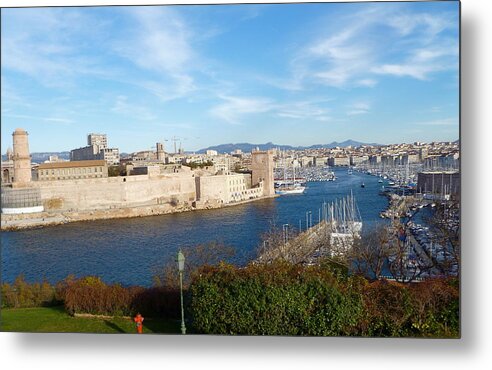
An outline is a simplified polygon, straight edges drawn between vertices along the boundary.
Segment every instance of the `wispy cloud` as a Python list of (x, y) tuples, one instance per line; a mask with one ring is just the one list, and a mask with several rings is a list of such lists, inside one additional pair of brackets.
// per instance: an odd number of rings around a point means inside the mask
[(276, 106), (270, 99), (253, 97), (219, 96), (224, 102), (211, 109), (210, 112), (213, 116), (217, 117), (231, 124), (240, 124), (242, 120), (242, 116), (259, 113), (264, 113), (272, 110)]
[(129, 60), (138, 67), (154, 73), (157, 79), (140, 83), (141, 86), (165, 101), (182, 97), (195, 90), (194, 78), (189, 71), (197, 61), (198, 57), (191, 44), (193, 33), (191, 29), (177, 11), (168, 7), (140, 7), (124, 13), (132, 18), (131, 26), (125, 31), (130, 35), (128, 39), (120, 40), (113, 45), (115, 51), (120, 55)]
[(458, 61), (457, 57), (459, 52), (458, 45), (443, 45), (439, 46), (434, 45), (423, 48), (418, 48), (411, 51), (411, 55), (402, 63), (398, 64), (384, 64), (372, 69), (373, 72), (379, 74), (387, 74), (397, 76), (408, 76), (416, 79), (423, 80), (429, 79), (431, 74), (435, 72), (444, 71), (452, 69), (457, 69), (458, 65)]
[(445, 118), (443, 119), (432, 120), (430, 121), (418, 122), (414, 123), (417, 125), (434, 126), (451, 126), (449, 125), (459, 126), (459, 122), (458, 118)]
[(271, 85), (288, 90), (300, 90), (311, 84), (324, 85), (343, 89), (353, 87), (375, 87), (379, 81), (373, 77), (379, 75), (405, 76), (421, 80), (427, 80), (434, 72), (457, 69), (457, 39), (442, 36), (443, 31), (452, 28), (456, 28), (455, 14), (431, 14), (408, 11), (405, 5), (391, 4), (367, 5), (362, 11), (342, 14), (337, 21), (328, 23), (317, 31), (318, 37), (306, 42), (292, 58), (290, 68), (292, 76), (288, 79), (268, 79)]
[(131, 117), (138, 120), (153, 120), (158, 117), (154, 114), (146, 107), (130, 101), (127, 96), (121, 95), (117, 97), (113, 106), (111, 109), (112, 112)]
[(351, 104), (349, 107), (350, 111), (347, 111), (347, 115), (351, 116), (353, 115), (357, 115), (369, 113), (371, 106), (369, 103), (365, 102), (356, 102), (358, 103)]
[(88, 54), (81, 56), (80, 49), (85, 47), (84, 38), (92, 39), (103, 26), (93, 19), (84, 15), (76, 10), (71, 10), (47, 9), (3, 9), (2, 22), (9, 37), (2, 37), (2, 68), (27, 75), (48, 87), (66, 87), (74, 83), (77, 79), (87, 75), (111, 75), (110, 71), (102, 67), (97, 58)]
[(308, 101), (292, 102), (294, 103), (283, 104), (276, 107), (276, 115), (280, 117), (293, 119), (304, 120), (326, 121), (330, 121), (332, 119), (329, 115), (330, 109), (325, 107), (319, 107), (316, 102)]
[(377, 85), (378, 83), (378, 81), (374, 79), (368, 78), (364, 79), (363, 79), (356, 81), (356, 85), (366, 87), (373, 87)]
[(63, 125), (69, 125), (75, 122), (71, 119), (58, 117), (42, 117), (30, 115), (23, 114), (19, 114), (3, 113), (2, 111), (2, 116), (8, 118), (20, 119), (25, 120), (35, 121), (39, 121), (47, 123)]

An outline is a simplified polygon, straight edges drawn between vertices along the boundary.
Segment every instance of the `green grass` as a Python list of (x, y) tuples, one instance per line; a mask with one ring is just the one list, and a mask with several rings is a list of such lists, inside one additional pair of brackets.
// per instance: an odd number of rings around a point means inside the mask
[[(136, 333), (136, 329), (134, 323), (128, 319), (115, 317), (110, 319), (78, 317), (72, 317), (65, 312), (63, 307), (50, 307), (46, 308), (1, 309), (0, 326), (0, 331), (9, 332), (23, 332), (64, 333), (68, 332), (73, 333)], [(176, 320), (145, 318), (143, 330), (144, 334), (158, 333), (173, 334), (180, 334), (180, 322)]]

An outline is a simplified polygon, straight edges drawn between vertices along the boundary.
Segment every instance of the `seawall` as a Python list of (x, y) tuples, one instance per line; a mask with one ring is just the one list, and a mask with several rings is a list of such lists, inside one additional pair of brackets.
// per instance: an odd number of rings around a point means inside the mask
[(44, 212), (28, 214), (12, 215), (1, 214), (1, 231), (12, 231), (60, 225), (73, 222), (102, 220), (107, 219), (114, 219), (155, 216), (160, 215), (192, 211), (214, 209), (225, 207), (235, 206), (260, 200), (277, 197), (275, 196), (266, 196), (264, 197), (226, 204), (216, 203), (211, 202), (201, 207), (194, 207), (192, 202), (175, 206), (169, 204), (146, 206), (140, 206), (130, 207), (80, 211), (48, 212)]

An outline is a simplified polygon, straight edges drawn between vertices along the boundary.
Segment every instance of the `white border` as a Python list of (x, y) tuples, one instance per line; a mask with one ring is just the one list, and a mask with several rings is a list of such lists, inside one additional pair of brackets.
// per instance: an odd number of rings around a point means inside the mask
[[(305, 369), (407, 369), (485, 369), (492, 363), (491, 349), (492, 319), (490, 268), (492, 261), (490, 211), (492, 204), (490, 194), (492, 168), (488, 161), (491, 136), (490, 89), (492, 60), (490, 42), (492, 38), (491, 1), (477, 0), (462, 0), (462, 135), (463, 275), (462, 280), (463, 336), (461, 340), (433, 340), (326, 338), (217, 337), (145, 336), (62, 334), (20, 334), (0, 333), (1, 362), (2, 368), (23, 369), (51, 369), (56, 368), (83, 369), (149, 369), (189, 368), (200, 369)], [(2, 0), (2, 6), (38, 5), (147, 4), (166, 3), (162, 1), (45, 1)], [(167, 3), (193, 3), (192, 1), (168, 1)], [(230, 3), (230, 1), (217, 1), (213, 3)]]

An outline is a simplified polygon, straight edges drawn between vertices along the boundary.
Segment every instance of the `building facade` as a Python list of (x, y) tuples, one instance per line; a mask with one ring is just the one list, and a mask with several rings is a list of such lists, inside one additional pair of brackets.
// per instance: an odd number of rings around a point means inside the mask
[(23, 129), (17, 128), (12, 135), (13, 135), (13, 155), (12, 159), (13, 163), (13, 183), (19, 185), (26, 184), (30, 182), (32, 178), (31, 171), (31, 159), (29, 150), (28, 137), (28, 133)]
[(333, 157), (329, 158), (328, 162), (329, 166), (349, 166), (350, 164), (350, 158), (347, 156), (339, 156), (337, 157)]
[(273, 151), (252, 151), (251, 169), (252, 187), (260, 186), (261, 181), (263, 184), (263, 196), (272, 196), (275, 194), (274, 185), (274, 168)]
[(75, 149), (70, 151), (70, 160), (73, 161), (100, 160), (104, 160), (110, 165), (116, 165), (120, 163), (120, 157), (118, 148), (108, 148), (107, 142), (107, 138), (106, 134), (98, 134), (92, 133), (87, 135), (87, 146), (85, 147)]
[(452, 195), (458, 195), (460, 192), (460, 172), (456, 171), (429, 171), (427, 172), (422, 172), (418, 174), (417, 189), (418, 193), (429, 194)]
[(108, 177), (108, 169), (107, 162), (103, 160), (87, 160), (85, 161), (78, 161), (47, 163), (40, 164), (38, 168), (38, 181), (74, 180), (77, 179), (104, 178)]

